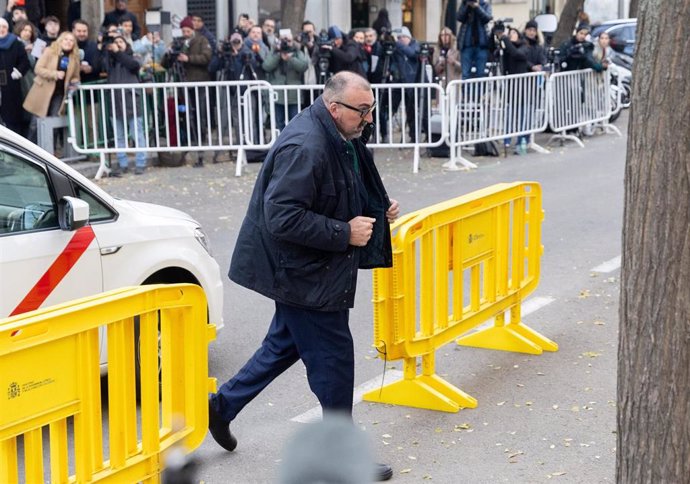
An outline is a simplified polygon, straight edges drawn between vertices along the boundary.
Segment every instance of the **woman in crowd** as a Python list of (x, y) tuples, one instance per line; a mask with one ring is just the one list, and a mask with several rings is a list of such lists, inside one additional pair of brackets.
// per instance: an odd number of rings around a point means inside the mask
[(5, 125), (10, 129), (23, 135), (24, 130), (21, 106), (22, 97), (21, 92), (21, 78), (30, 70), (30, 65), (22, 43), (15, 34), (9, 32), (9, 24), (4, 18), (0, 18), (0, 94), (1, 98), (0, 107), (0, 117)]
[(377, 17), (373, 23), (372, 27), (380, 37), (385, 32), (390, 33), (392, 28), (391, 23), (389, 19), (389, 14), (387, 9), (381, 8), (378, 13)]
[[(36, 28), (29, 20), (21, 20), (15, 24), (14, 32), (22, 43), (26, 52), (30, 68), (20, 80), (21, 88), (21, 97), (20, 102), (22, 104), (33, 84), (35, 75), (34, 70), (37, 59), (32, 54), (33, 46), (37, 36)], [(22, 118), (22, 134), (27, 136), (29, 125), (31, 121), (31, 114), (22, 108), (21, 110)]]
[[(115, 132), (116, 147), (121, 148), (128, 147), (125, 132), (127, 125), (129, 137), (136, 138), (136, 147), (141, 148), (146, 147), (146, 138), (144, 130), (144, 111), (141, 89), (114, 89), (112, 97), (113, 107), (113, 124)], [(141, 62), (134, 54), (130, 45), (123, 36), (119, 35), (108, 45), (105, 55), (104, 66), (108, 76), (108, 84), (132, 84), (139, 83), (139, 71), (141, 67)], [(135, 175), (143, 174), (146, 166), (146, 153), (138, 150), (135, 156)], [(126, 153), (119, 151), (117, 155), (120, 173), (127, 173), (129, 160)], [(112, 174), (117, 175), (119, 171), (115, 170)]]
[(59, 116), (65, 113), (66, 102), (68, 91), (76, 88), (80, 80), (80, 62), (79, 53), (76, 47), (76, 39), (71, 32), (63, 32), (51, 45), (44, 50), (34, 69), (35, 77), (34, 82), (24, 102), (24, 109), (34, 115), (31, 121), (29, 139), (36, 142), (36, 128), (37, 118), (49, 116)]
[(462, 75), (460, 60), (460, 53), (457, 49), (455, 36), (450, 28), (444, 27), (439, 34), (437, 48), (434, 50), (432, 59), (434, 71), (437, 77), (443, 80), (442, 85), (445, 88), (451, 81), (461, 79)]

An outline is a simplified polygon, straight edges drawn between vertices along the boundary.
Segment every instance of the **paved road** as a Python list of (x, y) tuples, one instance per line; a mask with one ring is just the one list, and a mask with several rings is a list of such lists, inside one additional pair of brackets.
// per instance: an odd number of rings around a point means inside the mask
[[(377, 151), (377, 161), (390, 194), (399, 200), (406, 212), (499, 182), (533, 180), (542, 183), (544, 207), (542, 277), (524, 321), (560, 344), (560, 351), (536, 356), (459, 347), (451, 344), (437, 351), (437, 371), (442, 377), (479, 400), (478, 408), (446, 413), (360, 402), (355, 406), (354, 419), (367, 432), (378, 460), (394, 465), (394, 482), (540, 483), (544, 482), (595, 483), (614, 482), (615, 446), (616, 352), (620, 241), (623, 201), (625, 138), (608, 135), (589, 138), (584, 149), (571, 144), (553, 148), (552, 153), (478, 160), (479, 168), (472, 171), (442, 172), (441, 159), (423, 158), (420, 174), (411, 174), (411, 150)], [(194, 455), (202, 463), (199, 478), (208, 483), (273, 483), (282, 462), (283, 446), (292, 434), (306, 424), (300, 423), (317, 405), (307, 386), (304, 367), (298, 364), (277, 380), (240, 415), (232, 427), (240, 442), (236, 451), (228, 455), (208, 437)], [(233, 177), (234, 164), (224, 163), (196, 170), (189, 167), (149, 170), (144, 176), (102, 180), (101, 185), (114, 195), (175, 206), (195, 216), (207, 229), (216, 259), (225, 272), (259, 165), (250, 165), (242, 178)], [(225, 328), (210, 348), (210, 373), (222, 380), (232, 375), (259, 345), (273, 311), (271, 302), (227, 281), (225, 292)], [(371, 275), (362, 270), (356, 306), (350, 315), (356, 348), (356, 385), (379, 382), (384, 368), (372, 349)], [(388, 362), (388, 376), (402, 369), (400, 361)], [(626, 114), (617, 124), (625, 129)]]

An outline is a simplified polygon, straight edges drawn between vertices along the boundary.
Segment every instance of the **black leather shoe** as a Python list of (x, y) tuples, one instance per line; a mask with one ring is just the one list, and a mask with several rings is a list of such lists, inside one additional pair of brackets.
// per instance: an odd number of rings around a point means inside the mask
[(213, 407), (209, 397), (209, 431), (216, 442), (227, 451), (233, 451), (237, 445), (237, 440), (232, 434), (229, 428), (229, 422), (223, 420)]
[(393, 474), (393, 471), (390, 465), (385, 464), (377, 463), (374, 470), (374, 480), (378, 482), (379, 481), (386, 481), (392, 478)]

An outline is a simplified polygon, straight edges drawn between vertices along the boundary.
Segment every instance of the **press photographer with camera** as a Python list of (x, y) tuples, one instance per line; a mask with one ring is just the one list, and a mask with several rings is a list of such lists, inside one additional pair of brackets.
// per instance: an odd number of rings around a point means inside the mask
[[(292, 35), (289, 29), (279, 31), (279, 46), (263, 61), (263, 68), (267, 75), (267, 80), (273, 85), (302, 85), (302, 75), (308, 68), (309, 60), (293, 42)], [(278, 93), (275, 110), (276, 122), (276, 127), (282, 131), (289, 120), (298, 114), (298, 97), (296, 91), (290, 90), (287, 94), (283, 91)]]
[(332, 44), (328, 44), (321, 46), (321, 48), (330, 49), (332, 56), (332, 60), (330, 66), (330, 72), (333, 74), (343, 71), (355, 72), (366, 79), (366, 75), (362, 67), (360, 49), (359, 45), (353, 40), (344, 36), (341, 30), (334, 25), (328, 28), (328, 36)]
[(432, 58), (432, 63), (436, 76), (442, 80), (442, 86), (445, 88), (451, 81), (461, 79), (462, 73), (460, 59), (460, 53), (456, 47), (456, 39), (451, 29), (445, 26), (439, 34), (437, 47), (434, 51)]
[[(124, 89), (120, 90), (114, 89), (111, 100), (114, 104), (112, 121), (115, 132), (116, 147), (122, 148), (127, 146), (127, 140), (125, 136), (125, 125), (128, 125), (128, 133), (130, 137), (135, 138), (136, 146), (142, 148), (147, 146), (147, 141), (144, 129), (144, 109), (141, 90)], [(141, 67), (141, 62), (134, 54), (131, 47), (123, 36), (117, 35), (106, 47), (103, 54), (103, 67), (107, 74), (107, 84), (134, 84), (139, 83), (139, 71)], [(143, 174), (146, 166), (146, 152), (138, 151), (135, 156), (135, 175)], [(126, 153), (118, 152), (117, 157), (119, 170), (114, 169), (112, 174), (116, 175), (127, 172), (129, 160)]]
[(593, 56), (594, 46), (591, 42), (587, 41), (587, 37), (590, 32), (589, 25), (581, 25), (574, 36), (570, 39), (562, 44), (560, 48), (561, 58), (560, 60), (561, 70), (566, 71), (571, 71), (591, 68), (597, 72), (601, 72), (604, 68), (603, 64), (596, 61)]
[[(175, 38), (161, 61), (162, 66), (168, 70), (168, 75), (173, 82), (203, 82), (211, 80), (208, 68), (212, 57), (212, 50), (204, 36), (196, 35), (191, 17), (187, 16), (180, 23), (180, 28), (182, 32), (182, 37)], [(189, 110), (189, 119), (192, 136), (195, 140), (189, 140), (190, 144), (194, 142), (200, 145), (206, 125), (206, 90), (189, 87), (180, 90), (178, 97), (178, 102), (185, 106), (184, 110)], [(203, 158), (199, 151), (197, 163), (193, 166), (198, 167), (203, 166)], [(199, 124), (202, 128), (202, 133), (196, 132)]]
[[(316, 38), (316, 27), (311, 21), (307, 20), (302, 23), (302, 30), (296, 42), (297, 46), (309, 61), (307, 69), (303, 75), (303, 84), (308, 85), (316, 84), (318, 83), (315, 65), (311, 60), (317, 47)], [(309, 104), (306, 100), (303, 109)]]
[(484, 0), (463, 0), (462, 4), (457, 13), (457, 19), (461, 24), (458, 39), (458, 48), (461, 53), (462, 79), (479, 78), (485, 76), (486, 63), (489, 56), (489, 35), (487, 31), (487, 24), (492, 20), (492, 6)]
[(252, 26), (249, 30), (247, 36), (244, 40), (245, 44), (249, 49), (253, 53), (254, 57), (251, 64), (254, 66), (256, 78), (264, 81), (266, 77), (262, 67), (263, 62), (268, 56), (270, 52), (270, 48), (263, 42), (262, 34), (264, 34), (260, 26)]

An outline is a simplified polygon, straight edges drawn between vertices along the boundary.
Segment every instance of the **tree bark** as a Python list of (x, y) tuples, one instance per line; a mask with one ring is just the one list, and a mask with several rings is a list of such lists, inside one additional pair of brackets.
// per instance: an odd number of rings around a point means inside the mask
[(630, 0), (628, 17), (631, 18), (636, 18), (638, 13), (639, 7), (639, 0)]
[(291, 29), (294, 38), (296, 38), (302, 30), (302, 23), (304, 19), (306, 4), (306, 0), (281, 0), (281, 5), (282, 19), (281, 24), (282, 28), (287, 28)]
[(686, 0), (667, 0), (661, 9), (655, 1), (641, 0), (636, 34), (638, 42), (633, 73), (633, 101), (629, 127), (626, 165), (618, 360), (617, 483), (690, 483), (690, 325), (690, 81), (689, 44), (678, 37), (690, 15), (690, 3)]
[(560, 16), (557, 29), (553, 37), (552, 44), (554, 47), (558, 47), (572, 36), (575, 26), (576, 28), (578, 12), (583, 9), (585, 0), (568, 0), (564, 6)]

